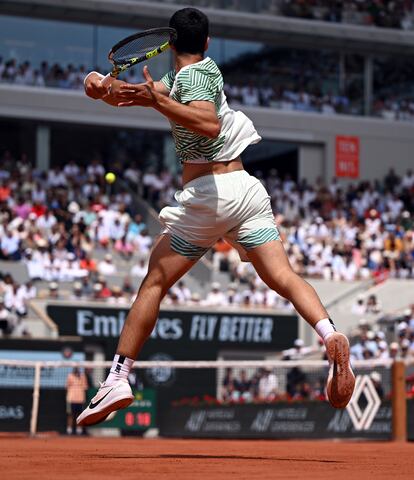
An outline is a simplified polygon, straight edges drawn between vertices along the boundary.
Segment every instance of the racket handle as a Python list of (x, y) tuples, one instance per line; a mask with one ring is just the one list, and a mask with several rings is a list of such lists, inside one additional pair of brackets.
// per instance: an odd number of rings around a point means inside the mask
[(113, 83), (116, 79), (108, 73), (106, 76), (101, 79), (101, 85), (107, 88)]

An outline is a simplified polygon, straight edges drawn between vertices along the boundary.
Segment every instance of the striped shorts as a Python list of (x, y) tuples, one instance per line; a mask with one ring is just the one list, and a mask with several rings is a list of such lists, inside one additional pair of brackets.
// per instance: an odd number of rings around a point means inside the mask
[(279, 240), (280, 236), (274, 220), (269, 195), (260, 181), (243, 170), (224, 174), (202, 176), (186, 184), (182, 191), (176, 192), (175, 196), (178, 206), (172, 207), (166, 207), (161, 210), (159, 217), (164, 227), (163, 232), (171, 235), (171, 248), (178, 253), (193, 260), (197, 260), (203, 255), (215, 244), (218, 239), (223, 238), (233, 245), (241, 253), (273, 240)]

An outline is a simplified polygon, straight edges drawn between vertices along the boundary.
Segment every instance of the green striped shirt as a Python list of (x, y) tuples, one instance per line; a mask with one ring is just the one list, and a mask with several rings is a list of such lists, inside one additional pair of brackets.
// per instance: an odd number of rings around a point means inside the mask
[[(195, 101), (208, 101), (215, 104), (217, 114), (219, 119), (221, 118), (221, 112), (223, 84), (223, 79), (220, 70), (213, 60), (208, 57), (201, 61), (184, 67), (177, 73), (172, 70), (164, 76), (161, 81), (170, 92), (170, 97), (174, 100), (180, 103), (185, 104)], [(171, 122), (172, 128), (172, 132), (175, 143), (176, 152), (181, 161), (198, 162), (214, 161), (225, 143), (226, 137), (223, 132), (216, 138), (209, 138), (193, 132), (176, 123)]]

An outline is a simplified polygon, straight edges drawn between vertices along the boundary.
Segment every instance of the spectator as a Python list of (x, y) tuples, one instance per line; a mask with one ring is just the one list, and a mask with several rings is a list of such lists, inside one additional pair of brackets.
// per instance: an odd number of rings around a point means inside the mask
[(80, 263), (80, 269), (85, 270), (90, 273), (96, 273), (97, 271), (97, 267), (96, 262), (95, 260), (91, 258), (89, 254), (85, 254), (81, 260)]
[(2, 237), (0, 245), (1, 251), (1, 258), (5, 260), (10, 260), (15, 261), (20, 260), (21, 257), (20, 252), (20, 240), (17, 234), (11, 230), (7, 229), (4, 236)]
[(365, 313), (372, 314), (377, 314), (381, 311), (381, 307), (379, 303), (375, 294), (372, 294), (368, 297), (365, 309)]
[(366, 312), (366, 308), (364, 304), (364, 297), (363, 295), (359, 295), (355, 304), (353, 304), (351, 311), (354, 314), (360, 316), (362, 315)]
[(389, 358), (394, 360), (398, 357), (399, 351), (399, 346), (397, 342), (393, 342), (390, 344), (389, 351)]
[(5, 305), (4, 298), (0, 296), (0, 331), (3, 337), (8, 337), (12, 332), (17, 323), (17, 317), (8, 310)]
[(268, 369), (262, 369), (262, 376), (259, 381), (258, 388), (258, 400), (265, 402), (272, 402), (277, 398), (278, 394), (278, 381), (277, 376)]
[(147, 273), (148, 267), (146, 263), (145, 259), (140, 259), (139, 262), (132, 267), (130, 272), (131, 276), (136, 277), (143, 279)]
[(87, 379), (85, 374), (81, 372), (76, 366), (68, 376), (66, 382), (66, 392), (67, 412), (68, 416), (67, 421), (67, 434), (82, 434), (83, 430), (82, 427), (76, 427), (76, 419), (82, 411), (86, 400), (86, 391), (88, 387)]
[(78, 281), (73, 284), (73, 292), (71, 296), (71, 299), (74, 300), (81, 300), (84, 298), (83, 294), (82, 283)]
[(117, 270), (115, 264), (113, 263), (113, 259), (112, 255), (108, 253), (109, 254), (106, 254), (104, 258), (98, 265), (98, 273), (101, 275), (113, 275), (115, 274)]
[(239, 392), (240, 396), (241, 399), (246, 402), (251, 402), (253, 398), (252, 393), (252, 384), (251, 380), (248, 379), (246, 370), (241, 370), (240, 373), (240, 379), (238, 380), (236, 379), (234, 383), (235, 385), (235, 389)]
[(294, 342), (294, 347), (289, 349), (282, 352), (283, 358), (283, 360), (297, 360), (303, 358), (308, 355), (314, 352), (314, 348), (312, 347), (305, 347), (304, 343), (302, 339), (296, 339)]
[(177, 284), (177, 285), (172, 288), (172, 292), (178, 297), (178, 300), (180, 304), (184, 304), (188, 302), (191, 298), (191, 293), (190, 289), (186, 286), (184, 280), (181, 279)]
[(122, 305), (126, 305), (128, 304), (127, 300), (123, 294), (123, 293), (122, 289), (118, 286), (114, 286), (113, 288), (112, 286), (111, 296), (108, 297), (108, 303), (113, 304)]
[(208, 294), (205, 301), (205, 304), (209, 306), (221, 306), (225, 305), (226, 301), (226, 299), (224, 293), (219, 289), (221, 289), (221, 285), (217, 282), (213, 282), (211, 286), (211, 290)]
[(232, 369), (228, 368), (227, 368), (225, 372), (225, 375), (222, 384), (222, 393), (221, 398), (222, 396), (223, 401), (229, 401), (231, 398), (232, 393), (234, 390), (234, 378)]
[(298, 393), (302, 391), (304, 386), (306, 383), (306, 376), (302, 370), (298, 367), (294, 367), (287, 373), (287, 388), (286, 388), (288, 395), (293, 399)]
[(237, 291), (237, 284), (233, 282), (229, 284), (227, 292), (227, 297), (225, 300), (225, 304), (229, 306), (236, 306), (240, 304), (241, 302), (241, 297), (239, 293)]
[[(112, 296), (112, 292), (110, 288), (108, 286), (105, 278), (103, 277), (99, 277), (98, 280), (98, 284), (100, 287), (98, 290), (98, 298), (101, 299), (107, 299), (111, 297)], [(95, 286), (94, 289), (95, 291)]]

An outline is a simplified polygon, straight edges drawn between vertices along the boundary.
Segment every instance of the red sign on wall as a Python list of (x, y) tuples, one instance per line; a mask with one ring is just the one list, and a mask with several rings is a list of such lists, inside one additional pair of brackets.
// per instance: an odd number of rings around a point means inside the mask
[(336, 177), (340, 177), (359, 178), (359, 156), (360, 152), (359, 145), (359, 137), (343, 136), (336, 136)]

